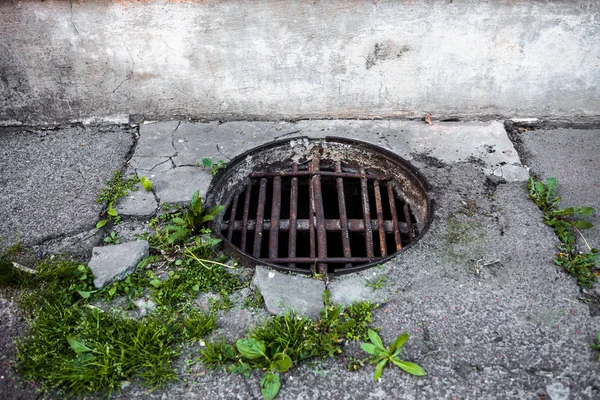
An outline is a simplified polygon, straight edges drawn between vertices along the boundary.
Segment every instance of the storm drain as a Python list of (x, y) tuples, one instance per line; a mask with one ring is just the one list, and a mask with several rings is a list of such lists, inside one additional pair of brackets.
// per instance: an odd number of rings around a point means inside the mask
[(223, 238), (227, 248), (245, 264), (269, 265), (277, 269), (303, 273), (342, 274), (360, 270), (390, 259), (419, 239), (425, 232), (433, 214), (425, 180), (409, 163), (392, 153), (367, 143), (340, 138), (311, 139), (299, 138), (267, 144), (254, 149), (235, 158), (213, 182), (209, 191), (209, 203), (226, 205), (226, 211), (216, 219), (213, 228)]

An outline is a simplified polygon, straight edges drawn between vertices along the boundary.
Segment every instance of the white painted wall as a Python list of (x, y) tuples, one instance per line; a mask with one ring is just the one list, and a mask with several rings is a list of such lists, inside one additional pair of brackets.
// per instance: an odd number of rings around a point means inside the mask
[(213, 119), (242, 118), (356, 118), (397, 117), (420, 118), (426, 111), (439, 118), (457, 117), (463, 119), (527, 117), (593, 120), (600, 120), (600, 0), (580, 1), (475, 0), (403, 1), (166, 1), (101, 0), (45, 1), (3, 1), (0, 7), (0, 120), (2, 124), (60, 122), (90, 118), (136, 114), (163, 119), (178, 116)]

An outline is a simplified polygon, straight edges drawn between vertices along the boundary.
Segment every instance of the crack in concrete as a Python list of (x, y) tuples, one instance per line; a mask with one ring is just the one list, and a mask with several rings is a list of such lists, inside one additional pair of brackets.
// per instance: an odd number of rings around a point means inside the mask
[(113, 94), (127, 81), (132, 79), (132, 77), (128, 75), (125, 79), (121, 81), (117, 87), (112, 91)]
[(165, 160), (153, 166), (150, 170), (151, 171), (152, 171), (157, 167), (161, 165), (167, 163), (165, 162), (170, 162), (172, 163), (171, 157), (170, 157)]
[(74, 23), (73, 18), (73, 0), (70, 0), (70, 20), (72, 25), (74, 29), (77, 34), (80, 34)]
[(301, 130), (298, 130), (287, 133), (283, 134), (284, 135), (277, 136), (273, 138), (273, 141), (280, 139), (284, 137), (290, 136), (294, 134), (299, 133), (301, 134), (302, 131)]
[[(178, 121), (178, 123), (176, 127), (174, 129), (171, 134), (171, 143), (173, 150), (176, 153), (169, 157), (177, 157), (178, 155), (178, 151), (175, 145), (175, 138), (174, 134), (178, 129), (181, 124), (182, 121)], [(176, 166), (174, 162), (172, 163)]]

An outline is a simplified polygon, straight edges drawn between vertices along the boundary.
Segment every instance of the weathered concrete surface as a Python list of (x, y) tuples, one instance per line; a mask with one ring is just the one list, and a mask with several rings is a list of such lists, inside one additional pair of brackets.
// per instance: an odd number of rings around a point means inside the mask
[[(373, 366), (368, 365), (353, 373), (347, 371), (344, 359), (366, 357), (355, 342), (344, 347), (343, 358), (320, 360), (294, 368), (282, 376), (282, 387), (278, 398), (287, 399), (439, 398), (512, 399), (552, 397), (568, 392), (571, 399), (595, 399), (600, 397), (598, 353), (589, 347), (600, 330), (600, 316), (597, 305), (580, 301), (582, 294), (574, 280), (552, 263), (556, 241), (553, 231), (543, 224), (541, 212), (528, 198), (524, 181), (506, 182), (491, 172), (502, 162), (519, 163), (512, 146), (498, 128), (499, 123), (435, 124), (433, 129), (424, 124), (380, 121), (308, 121), (301, 124), (267, 123), (182, 124), (175, 132), (178, 157), (199, 155), (225, 159), (216, 148), (216, 143), (228, 158), (249, 146), (270, 141), (281, 135), (336, 134), (377, 143), (408, 158), (428, 178), (436, 202), (434, 223), (422, 240), (384, 266), (387, 280), (384, 290), (386, 303), (374, 313), (373, 326), (381, 326), (381, 334), (386, 344), (406, 330), (411, 336), (402, 353), (403, 359), (421, 364), (429, 374), (422, 378), (412, 377), (395, 368), (386, 368), (381, 382), (373, 383)], [(597, 169), (594, 163), (597, 135), (588, 131), (567, 130), (560, 132), (523, 132), (527, 165), (542, 176), (557, 175), (565, 204), (597, 205), (598, 186), (587, 171)], [(198, 373), (173, 384), (166, 389), (150, 392), (132, 383), (116, 399), (260, 398), (260, 373), (253, 373), (248, 379), (218, 371), (205, 371), (198, 365)], [(256, 320), (251, 313), (235, 310), (218, 318), (219, 333), (232, 341)], [(0, 397), (10, 398), (15, 389), (1, 387)], [(331, 288), (355, 277), (346, 277), (329, 283)], [(61, 198), (61, 206), (70, 208), (69, 199)], [(203, 138), (217, 137), (202, 147)], [(570, 136), (555, 146), (555, 138)], [(546, 165), (535, 160), (534, 149), (540, 161), (549, 159)], [(574, 197), (588, 191), (590, 198)], [(599, 227), (598, 215), (590, 220)], [(226, 133), (231, 140), (217, 139)], [(563, 147), (574, 153), (561, 154)], [(587, 239), (595, 240), (592, 231)]]
[(598, 19), (600, 0), (545, 1), (501, 0), (482, 3), (473, 1), (347, 2), (247, 2), (240, 0), (221, 2), (155, 0), (139, 2), (132, 0), (80, 2), (59, 1), (15, 0), (0, 3), (0, 121), (4, 124), (30, 124), (109, 117), (114, 121), (133, 115), (134, 120), (184, 115), (196, 118), (348, 118), (399, 117), (422, 118), (426, 111), (436, 117), (470, 118), (528, 116), (551, 118), (598, 119), (600, 37)]
[[(344, 359), (366, 357), (356, 343), (344, 347), (343, 359), (324, 360), (294, 368), (282, 376), (281, 399), (332, 399), (385, 398), (428, 399), (451, 398), (497, 399), (554, 398), (568, 392), (569, 398), (594, 399), (600, 396), (600, 380), (598, 376), (597, 352), (589, 347), (600, 328), (600, 317), (585, 303), (579, 300), (581, 292), (574, 281), (551, 262), (555, 252), (555, 236), (551, 229), (543, 224), (541, 212), (527, 197), (525, 182), (504, 182), (499, 179), (489, 179), (477, 158), (447, 161), (415, 152), (413, 162), (429, 180), (436, 202), (435, 221), (426, 236), (394, 261), (386, 264), (388, 302), (375, 312), (373, 326), (381, 326), (381, 334), (387, 344), (403, 331), (411, 334), (402, 354), (403, 359), (419, 363), (427, 372), (427, 377), (415, 378), (395, 368), (386, 368), (381, 382), (373, 383), (373, 367), (369, 365), (353, 373), (347, 371)], [(169, 398), (255, 398), (260, 396), (258, 382), (261, 374), (253, 374), (248, 380), (209, 370), (183, 385), (173, 385), (168, 390)], [(134, 387), (120, 396), (127, 399), (142, 396), (159, 399), (163, 393), (147, 394)], [(579, 157), (562, 159), (564, 163), (578, 164)], [(580, 187), (587, 183), (574, 178), (574, 185)], [(343, 282), (343, 278), (329, 283), (330, 287)], [(468, 151), (479, 152), (474, 142)]]
[(133, 271), (141, 259), (148, 255), (149, 245), (147, 241), (142, 240), (120, 244), (101, 247), (94, 247), (90, 261), (88, 263), (88, 267), (94, 275), (94, 284), (96, 288), (100, 288), (113, 281), (122, 279)]
[(525, 163), (541, 178), (545, 180), (550, 177), (556, 177), (558, 182), (558, 195), (562, 197), (559, 207), (571, 207), (592, 206), (596, 211), (594, 228), (583, 232), (592, 247), (600, 248), (600, 156), (598, 152), (600, 148), (600, 130), (547, 129), (524, 131), (519, 135), (523, 142)]
[[(29, 247), (54, 238), (62, 238), (86, 232), (84, 240), (94, 235), (90, 232), (94, 227), (103, 206), (94, 201), (107, 180), (111, 178), (114, 170), (123, 168), (134, 139), (130, 128), (114, 126), (67, 127), (56, 130), (24, 129), (3, 129), (0, 133), (0, 191), (2, 199), (0, 210), (0, 236), (8, 245), (17, 239)], [(91, 246), (100, 238), (91, 238)]]
[[(330, 281), (327, 286), (330, 292), (330, 301), (334, 304), (345, 306), (349, 306), (356, 302), (362, 302), (366, 301), (377, 304), (385, 302), (392, 294), (389, 286), (387, 282), (387, 270), (383, 264), (381, 267), (373, 268), (356, 273), (341, 276)], [(374, 286), (375, 282), (379, 282), (377, 286)]]
[(274, 315), (283, 314), (292, 311), (299, 315), (307, 316), (318, 320), (320, 311), (323, 307), (323, 296), (325, 289), (325, 284), (321, 281), (311, 279), (305, 276), (296, 276), (283, 273), (263, 267), (257, 266), (252, 282), (252, 286), (260, 292), (264, 300), (267, 311)]

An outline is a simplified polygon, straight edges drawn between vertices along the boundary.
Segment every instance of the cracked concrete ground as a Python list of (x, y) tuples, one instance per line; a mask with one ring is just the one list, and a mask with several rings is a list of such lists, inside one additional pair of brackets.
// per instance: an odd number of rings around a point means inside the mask
[[(380, 326), (385, 343), (406, 330), (411, 334), (402, 357), (421, 364), (429, 375), (418, 379), (394, 369), (386, 369), (379, 384), (372, 381), (372, 365), (350, 373), (344, 366), (350, 357), (364, 357), (357, 343), (346, 345), (342, 357), (303, 364), (283, 376), (279, 399), (305, 398), (358, 399), (368, 398), (589, 399), (600, 398), (598, 353), (588, 347), (600, 330), (600, 318), (593, 305), (581, 301), (582, 293), (575, 281), (553, 264), (556, 241), (553, 231), (542, 223), (541, 213), (527, 197), (525, 181), (528, 175), (500, 122), (438, 123), (431, 127), (421, 122), (385, 121), (335, 121), (195, 123), (176, 121), (144, 124), (128, 168), (153, 179), (153, 198), (157, 205), (123, 223), (123, 230), (135, 231), (165, 199), (187, 202), (189, 186), (205, 191), (211, 179), (206, 169), (196, 167), (203, 157), (226, 160), (252, 147), (275, 139), (297, 136), (345, 136), (378, 144), (411, 161), (430, 182), (436, 203), (434, 224), (422, 240), (379, 270), (374, 269), (330, 281), (331, 287), (355, 280), (367, 279), (372, 273), (386, 273), (386, 286), (373, 293), (383, 304), (374, 314), (373, 326)], [(599, 164), (595, 151), (600, 143), (600, 130), (535, 130), (520, 133), (527, 166), (540, 177), (557, 176), (564, 205), (590, 205), (600, 210), (597, 171)], [(260, 398), (257, 372), (248, 379), (215, 371), (197, 371), (165, 390), (150, 393), (136, 386), (127, 387), (119, 397), (124, 398)], [(72, 212), (69, 196), (37, 197), (33, 188), (22, 193), (9, 189), (8, 203), (35, 206), (49, 214), (58, 206)], [(59, 142), (39, 143), (37, 136), (20, 135), (19, 142), (1, 141), (4, 153), (31, 146), (55, 155), (56, 159), (68, 159)], [(220, 333), (232, 339), (254, 319), (238, 310), (219, 317)], [(39, 161), (19, 172), (26, 176), (73, 173), (69, 162), (50, 166)], [(4, 299), (1, 326), (13, 334), (24, 328), (23, 321), (12, 317), (12, 299)], [(13, 393), (15, 378), (6, 361), (1, 366), (0, 393)], [(9, 232), (30, 216), (4, 209), (1, 216)], [(85, 203), (89, 208), (83, 232), (97, 221), (97, 207), (93, 202), (97, 188)], [(600, 221), (597, 214), (591, 220), (596, 226), (586, 235), (593, 246), (599, 247)], [(112, 168), (119, 168), (126, 161), (127, 145), (122, 143), (122, 156), (112, 161)], [(8, 360), (13, 356), (9, 337), (1, 338)], [(127, 200), (130, 206), (142, 201), (139, 190)], [(3, 168), (1, 190), (8, 185)], [(100, 148), (93, 155), (103, 157)], [(25, 399), (29, 389), (21, 389)]]

